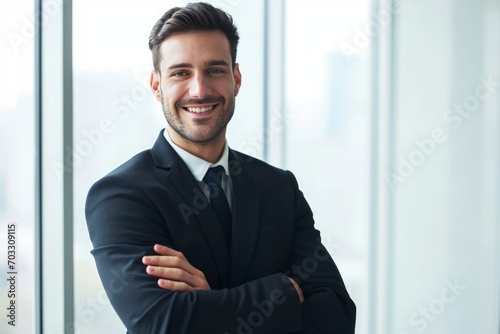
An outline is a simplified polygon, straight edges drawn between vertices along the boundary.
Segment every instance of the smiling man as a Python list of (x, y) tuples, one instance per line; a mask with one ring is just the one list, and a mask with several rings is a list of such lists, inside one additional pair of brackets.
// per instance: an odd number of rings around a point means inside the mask
[(281, 170), (229, 148), (226, 139), (226, 128), (235, 110), (235, 100), (243, 80), (235, 57), (239, 37), (230, 15), (205, 3), (195, 3), (167, 11), (154, 26), (149, 41), (154, 67), (150, 82), (152, 91), (161, 105), (168, 124), (151, 149), (140, 153), (96, 183), (90, 190), (86, 205), (87, 221), (98, 271), (111, 303), (130, 333), (268, 333), (272, 334), (287, 333), (354, 333), (355, 307), (347, 292), (337, 267), (321, 242), (319, 232), (315, 229), (312, 213), (291, 172)]
[(177, 33), (164, 40), (159, 46), (160, 57), (158, 67), (151, 75), (151, 86), (156, 98), (160, 101), (169, 126), (167, 130), (173, 143), (188, 152), (207, 161), (214, 163), (218, 161), (224, 148), (226, 127), (233, 115), (235, 106), (235, 97), (238, 93), (241, 82), (241, 76), (238, 65), (232, 63), (229, 41), (222, 31), (197, 31)]

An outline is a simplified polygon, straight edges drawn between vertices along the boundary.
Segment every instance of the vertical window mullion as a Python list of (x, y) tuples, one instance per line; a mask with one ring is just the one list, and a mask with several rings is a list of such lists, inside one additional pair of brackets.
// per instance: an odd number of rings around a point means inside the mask
[(73, 136), (72, 16), (72, 1), (57, 2), (48, 0), (37, 0), (37, 56), (37, 123), (38, 157), (37, 198), (37, 248), (39, 255), (37, 270), (37, 333), (74, 333), (73, 247)]
[[(42, 302), (43, 298), (42, 283), (42, 232), (41, 228), (42, 222), (42, 198), (41, 194), (42, 190), (41, 174), (42, 164), (41, 158), (42, 150), (41, 140), (42, 116), (42, 107), (41, 99), (42, 95), (41, 72), (41, 28), (39, 24), (35, 24), (35, 31), (35, 85), (34, 89), (35, 93), (35, 221), (35, 311), (35, 333), (41, 334), (43, 326), (43, 313)], [(35, 22), (41, 22), (41, 8), (42, 0), (34, 0), (35, 10)]]

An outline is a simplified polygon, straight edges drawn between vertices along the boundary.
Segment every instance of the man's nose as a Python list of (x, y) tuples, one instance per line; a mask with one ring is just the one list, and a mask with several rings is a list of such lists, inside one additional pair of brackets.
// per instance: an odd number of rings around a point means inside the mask
[(203, 98), (207, 96), (211, 93), (207, 80), (204, 75), (200, 74), (197, 74), (192, 77), (191, 83), (190, 81), (189, 93), (191, 97), (199, 98)]

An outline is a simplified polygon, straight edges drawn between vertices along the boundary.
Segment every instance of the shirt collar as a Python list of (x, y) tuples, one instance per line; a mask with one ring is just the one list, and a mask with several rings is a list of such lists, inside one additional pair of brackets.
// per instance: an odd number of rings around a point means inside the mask
[(163, 133), (164, 136), (167, 141), (181, 158), (185, 163), (197, 181), (201, 182), (209, 168), (219, 166), (219, 165), (223, 167), (225, 171), (225, 174), (229, 176), (229, 150), (228, 145), (226, 139), (224, 150), (222, 155), (220, 159), (214, 164), (204, 160), (186, 151), (175, 144), (171, 139), (166, 128)]

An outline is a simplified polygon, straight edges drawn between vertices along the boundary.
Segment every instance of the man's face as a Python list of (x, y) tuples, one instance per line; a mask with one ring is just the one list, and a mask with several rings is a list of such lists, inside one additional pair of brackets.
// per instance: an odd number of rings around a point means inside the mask
[(151, 79), (151, 86), (156, 98), (161, 102), (167, 122), (175, 132), (171, 134), (173, 140), (186, 140), (192, 143), (207, 143), (225, 137), (225, 129), (234, 112), (235, 102), (235, 97), (238, 93), (241, 82), (241, 75), (237, 63), (233, 70), (229, 43), (225, 35), (218, 30), (208, 32), (192, 32), (175, 34), (167, 38), (160, 47), (161, 55), (161, 74), (153, 71)]

